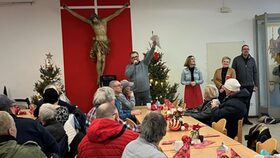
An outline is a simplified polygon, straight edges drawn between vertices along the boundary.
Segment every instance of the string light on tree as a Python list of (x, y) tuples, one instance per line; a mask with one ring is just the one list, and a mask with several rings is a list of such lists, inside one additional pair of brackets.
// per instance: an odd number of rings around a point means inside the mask
[[(157, 46), (154, 53), (153, 59), (152, 59), (148, 69), (149, 71), (149, 75), (150, 87), (151, 95), (153, 100), (156, 100), (157, 97), (162, 104), (164, 98), (168, 99), (171, 101), (173, 101), (177, 99), (178, 95), (176, 95), (177, 91), (178, 85), (177, 83), (173, 84), (174, 85), (169, 84), (168, 80), (169, 76), (169, 71), (170, 71), (163, 61), (162, 60), (163, 52), (162, 54), (161, 48)], [(159, 38), (157, 35), (153, 35), (151, 39), (152, 41), (156, 40), (158, 44), (159, 42)]]
[(59, 69), (56, 65), (54, 67), (54, 63), (52, 59), (53, 56), (50, 52), (46, 54), (45, 53), (46, 57), (44, 60), (44, 66), (41, 65), (39, 71), (40, 69), (40, 76), (41, 80), (38, 80), (36, 83), (35, 81), (34, 90), (32, 90), (36, 92), (36, 95), (32, 96), (32, 102), (35, 104), (37, 104), (39, 99), (41, 99), (43, 94), (43, 91), (47, 85), (51, 84), (58, 81), (61, 81), (60, 67)]

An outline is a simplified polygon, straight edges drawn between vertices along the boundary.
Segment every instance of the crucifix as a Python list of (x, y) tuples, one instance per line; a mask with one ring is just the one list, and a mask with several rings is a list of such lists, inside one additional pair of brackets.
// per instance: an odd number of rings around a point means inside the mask
[[(90, 58), (97, 62), (96, 64), (97, 72), (97, 84), (99, 84), (100, 80), (100, 78), (103, 74), (105, 66), (106, 55), (108, 54), (109, 50), (109, 41), (107, 35), (107, 23), (111, 20), (117, 16), (127, 8), (129, 4), (127, 3), (119, 9), (117, 10), (112, 14), (104, 18), (102, 18), (97, 15), (98, 13), (98, 9), (101, 8), (116, 8), (116, 6), (110, 6), (102, 7), (97, 5), (97, 0), (94, 0), (95, 7), (93, 5), (94, 11), (90, 17), (88, 18), (85, 17), (72, 10), (73, 9), (75, 9), (75, 7), (71, 7), (71, 10), (68, 6), (64, 4), (63, 7), (65, 9), (71, 14), (75, 17), (86, 23), (90, 25), (93, 30), (96, 36), (92, 38), (92, 44), (90, 52)], [(84, 9), (88, 9), (90, 8), (81, 7)], [(81, 9), (82, 8), (76, 7), (77, 8)]]

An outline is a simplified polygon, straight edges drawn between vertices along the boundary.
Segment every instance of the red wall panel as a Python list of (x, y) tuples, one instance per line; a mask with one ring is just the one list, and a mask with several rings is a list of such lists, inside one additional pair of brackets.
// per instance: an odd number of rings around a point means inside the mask
[[(97, 84), (97, 80), (96, 63), (90, 59), (89, 54), (91, 46), (92, 38), (95, 34), (89, 24), (83, 22), (76, 18), (66, 11), (62, 9), (62, 28), (63, 44), (64, 70), (66, 93), (72, 103), (77, 104), (83, 112), (87, 112), (92, 106), (92, 99), (95, 92), (98, 87)], [(124, 71), (126, 66), (129, 62), (129, 54), (132, 49), (131, 22), (130, 9), (128, 8), (114, 19), (108, 22), (107, 34), (110, 41), (110, 51), (106, 59), (106, 64), (104, 74), (116, 74), (118, 80), (125, 78)], [(85, 5), (93, 5), (88, 3), (72, 0), (62, 0), (60, 4), (67, 4), (71, 6), (70, 4), (80, 6)], [(117, 9), (98, 9), (98, 13), (100, 17), (106, 17), (114, 12)], [(92, 9), (77, 9), (75, 11), (84, 16), (89, 17), (93, 11)], [(120, 3), (125, 4), (124, 0), (120, 0)], [(116, 3), (114, 0), (114, 6)], [(106, 5), (110, 5), (107, 2)]]

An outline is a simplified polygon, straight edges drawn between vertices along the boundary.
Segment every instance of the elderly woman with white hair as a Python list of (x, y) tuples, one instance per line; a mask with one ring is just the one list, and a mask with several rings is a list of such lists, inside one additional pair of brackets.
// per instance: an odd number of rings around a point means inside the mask
[(66, 133), (62, 124), (57, 120), (58, 114), (57, 108), (58, 106), (52, 104), (46, 103), (42, 105), (39, 111), (39, 119), (43, 126), (53, 135), (57, 142), (59, 142), (66, 134)]
[(39, 119), (44, 127), (45, 128), (49, 131), (50, 134), (54, 137), (56, 141), (59, 145), (60, 150), (59, 155), (61, 157), (65, 157), (68, 151), (68, 137), (62, 123), (60, 122), (62, 117), (60, 116), (59, 111), (60, 106), (51, 104), (50, 103), (46, 103), (42, 105), (39, 111)]
[(249, 98), (250, 94), (249, 93), (246, 89), (241, 89), (240, 91), (240, 84), (236, 79), (232, 78), (229, 79), (225, 81), (224, 88), (226, 93), (226, 97), (220, 105), (212, 104), (212, 113), (213, 113), (212, 117), (212, 121), (213, 121), (217, 122), (219, 119), (224, 118), (227, 120), (226, 128), (227, 130), (227, 135), (232, 138), (234, 138), (237, 134), (238, 120), (243, 118), (245, 115), (247, 111), (246, 106), (246, 102)]
[(112, 88), (105, 86), (97, 89), (94, 95), (92, 105), (93, 103), (93, 105), (92, 109), (88, 112), (86, 118), (87, 116), (86, 123), (86, 128), (88, 128), (93, 120), (96, 119), (96, 110), (98, 106), (104, 103), (109, 102), (113, 104), (115, 104), (115, 94)]
[(212, 118), (211, 104), (214, 103), (218, 102), (217, 97), (218, 99), (219, 93), (219, 92), (216, 86), (212, 85), (213, 84), (209, 84), (205, 87), (204, 94), (204, 100), (203, 104), (199, 106), (199, 107), (195, 109), (190, 111), (186, 111), (185, 115), (187, 116), (191, 116), (196, 119), (210, 126), (211, 126), (211, 116)]

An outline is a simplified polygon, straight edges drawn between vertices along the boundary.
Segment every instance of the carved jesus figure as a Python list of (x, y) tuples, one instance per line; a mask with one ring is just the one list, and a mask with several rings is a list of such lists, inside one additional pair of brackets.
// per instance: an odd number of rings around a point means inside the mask
[(71, 14), (75, 17), (86, 23), (90, 25), (93, 30), (96, 36), (92, 38), (92, 44), (90, 52), (90, 58), (97, 62), (96, 66), (97, 68), (97, 84), (99, 84), (100, 78), (104, 71), (106, 55), (108, 54), (109, 50), (109, 41), (107, 35), (107, 22), (108, 22), (120, 14), (124, 9), (128, 7), (128, 3), (127, 2), (124, 6), (109, 16), (104, 18), (100, 18), (97, 14), (93, 13), (89, 18), (87, 18), (70, 9), (69, 9), (67, 5), (63, 5), (64, 10), (65, 9)]

